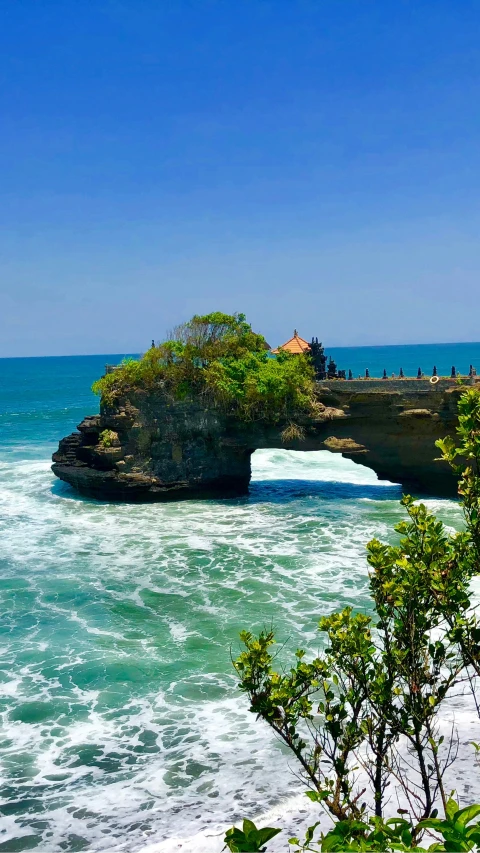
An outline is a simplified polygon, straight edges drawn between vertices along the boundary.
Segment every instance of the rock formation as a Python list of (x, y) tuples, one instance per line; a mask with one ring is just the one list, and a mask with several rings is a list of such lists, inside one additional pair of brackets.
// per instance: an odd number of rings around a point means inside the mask
[(456, 494), (456, 482), (447, 464), (439, 461), (435, 440), (448, 434), (455, 435), (457, 403), (462, 388), (450, 380), (441, 380), (432, 385), (428, 380), (350, 381), (333, 380), (316, 383), (317, 410), (314, 416), (293, 418), (299, 428), (297, 437), (285, 443), (282, 433), (289, 424), (266, 425), (260, 421), (241, 422), (233, 415), (213, 407), (206, 409), (198, 399), (174, 400), (160, 390), (154, 393), (137, 390), (120, 399), (112, 406), (101, 404), (101, 415), (85, 418), (76, 432), (60, 441), (59, 449), (53, 456), (53, 472), (84, 495), (100, 499), (126, 501), (148, 501), (200, 497), (222, 497), (246, 494), (249, 485), (251, 453), (258, 448), (287, 448), (297, 450), (326, 450), (336, 452), (374, 470), (379, 478), (401, 483), (412, 493)]

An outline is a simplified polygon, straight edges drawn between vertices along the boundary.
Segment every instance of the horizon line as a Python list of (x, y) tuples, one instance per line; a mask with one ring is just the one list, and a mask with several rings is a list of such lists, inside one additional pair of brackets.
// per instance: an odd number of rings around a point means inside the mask
[[(480, 345), (480, 341), (433, 341), (435, 342), (421, 343), (385, 344), (340, 345), (335, 344), (324, 346), (325, 350), (332, 349), (382, 349), (387, 348), (441, 346), (459, 346)], [(112, 352), (101, 353), (80, 353), (56, 355), (7, 356), (0, 356), (0, 360), (16, 360), (66, 358), (88, 358), (120, 356), (141, 356), (142, 352)]]

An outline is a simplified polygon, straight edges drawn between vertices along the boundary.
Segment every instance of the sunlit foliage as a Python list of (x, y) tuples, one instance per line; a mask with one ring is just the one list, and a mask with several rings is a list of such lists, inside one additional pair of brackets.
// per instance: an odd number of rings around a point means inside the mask
[(254, 332), (243, 314), (229, 315), (216, 312), (202, 316), (195, 316), (189, 321), (174, 329), (167, 340), (151, 348), (139, 360), (127, 359), (116, 369), (95, 382), (93, 386), (94, 392), (101, 395), (103, 404), (110, 405), (133, 390), (142, 389), (152, 391), (160, 389), (178, 399), (194, 396), (205, 399), (206, 404), (214, 405), (245, 420), (261, 420), (276, 422), (288, 419), (290, 415), (312, 411), (314, 370), (309, 355), (292, 355), (283, 351), (273, 358), (263, 336)]

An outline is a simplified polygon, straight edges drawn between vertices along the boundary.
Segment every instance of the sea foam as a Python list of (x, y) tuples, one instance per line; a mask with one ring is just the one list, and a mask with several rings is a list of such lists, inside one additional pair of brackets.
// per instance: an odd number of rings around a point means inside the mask
[[(392, 526), (402, 515), (399, 486), (378, 482), (372, 472), (327, 452), (299, 453), (260, 450), (254, 456), (251, 494), (244, 499), (135, 506), (102, 503), (80, 499), (69, 487), (54, 481), (47, 458), (3, 461), (0, 465), (0, 594), (3, 614), (0, 692), (3, 735), (1, 745), (1, 789), (10, 813), (2, 824), (0, 842), (34, 836), (42, 851), (140, 849), (196, 851), (221, 849), (224, 828), (243, 817), (270, 813), (292, 825), (311, 814), (288, 757), (265, 726), (249, 712), (246, 700), (238, 692), (229, 657), (239, 649), (238, 632), (274, 624), (286, 662), (300, 644), (313, 654), (322, 644), (316, 626), (320, 615), (346, 605), (369, 610), (365, 544), (373, 536), (392, 540)], [(460, 519), (455, 502), (435, 501), (434, 506), (454, 526)]]

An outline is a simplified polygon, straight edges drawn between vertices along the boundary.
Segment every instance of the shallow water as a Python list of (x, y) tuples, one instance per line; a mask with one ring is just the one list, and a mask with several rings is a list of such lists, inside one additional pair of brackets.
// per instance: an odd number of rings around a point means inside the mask
[[(393, 540), (392, 526), (401, 516), (399, 486), (378, 482), (372, 472), (327, 452), (258, 451), (253, 458), (254, 477), (250, 495), (244, 499), (141, 506), (110, 505), (82, 499), (51, 475), (49, 457), (57, 440), (95, 406), (88, 388), (105, 357), (94, 360), (24, 360), (43, 362), (43, 375), (21, 371), (2, 386), (0, 477), (0, 582), (1, 622), (0, 707), (2, 722), (0, 851), (111, 850), (127, 839), (130, 852), (167, 837), (189, 837), (202, 829), (266, 810), (298, 790), (286, 754), (251, 713), (237, 689), (229, 658), (241, 629), (274, 625), (286, 657), (300, 644), (315, 651), (322, 642), (315, 628), (320, 615), (346, 605), (369, 610), (364, 544), (373, 536)], [(459, 509), (453, 501), (431, 501), (448, 524), (459, 523)]]

